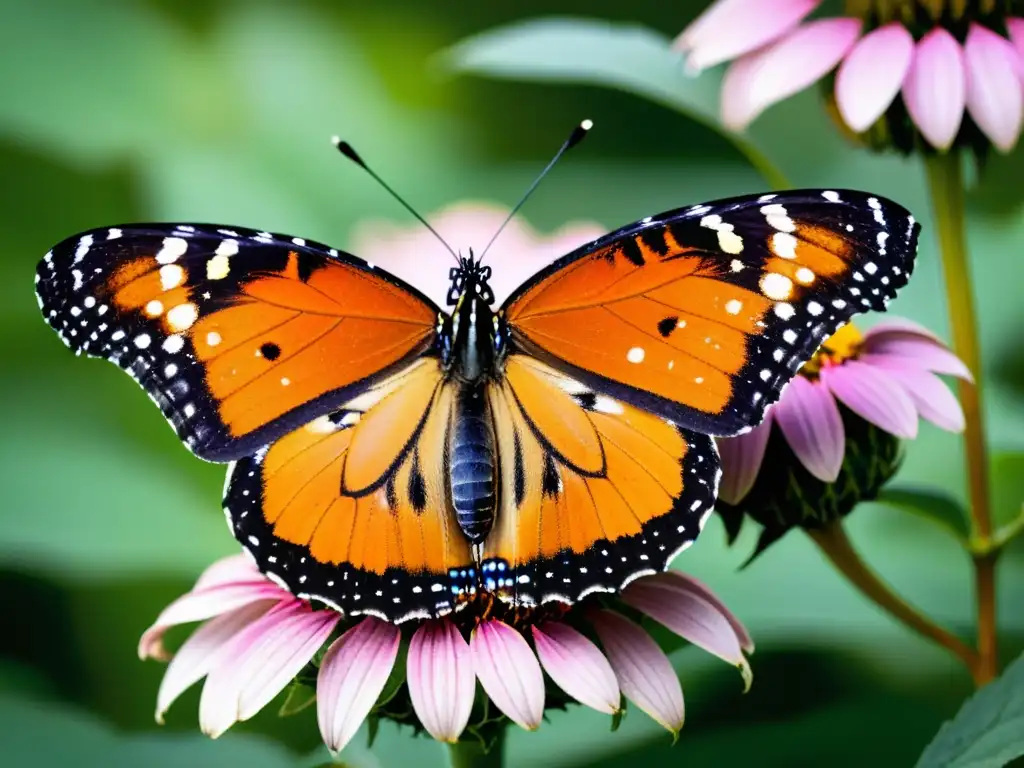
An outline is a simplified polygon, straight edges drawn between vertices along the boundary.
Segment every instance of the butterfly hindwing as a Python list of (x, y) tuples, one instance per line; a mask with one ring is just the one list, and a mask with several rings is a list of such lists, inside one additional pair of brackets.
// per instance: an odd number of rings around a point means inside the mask
[[(261, 568), (296, 594), (319, 599), (352, 614), (370, 613), (393, 620), (445, 613), (452, 609), (451, 570), (465, 569), (473, 558), (450, 508), (444, 451), (453, 408), (453, 386), (444, 381), (437, 358), (426, 357), (329, 414), (323, 415), (232, 466), (223, 504), (235, 537), (249, 550)], [(378, 418), (391, 418), (401, 412), (412, 418), (383, 430)]]
[[(695, 540), (712, 509), (720, 474), (718, 455), (711, 437), (681, 429), (662, 418), (602, 394), (525, 355), (512, 355), (507, 362), (505, 379), (490, 388), (490, 405), (496, 429), (501, 483), (495, 528), (484, 544), (484, 583), (518, 604), (536, 604), (555, 600), (572, 603), (593, 592), (615, 592), (637, 577), (664, 570), (675, 555)], [(543, 404), (558, 404), (558, 410)]]
[(37, 270), (37, 293), (44, 318), (76, 352), (109, 359), (128, 371), (156, 402), (188, 447), (201, 458), (224, 461), (238, 458), (338, 405), (424, 351), (433, 340), (438, 309), (419, 292), (352, 256), (301, 239), (248, 230), (207, 225), (145, 224), (95, 230), (63, 241), (44, 257)]
[(559, 260), (513, 294), (502, 307), (516, 344), (605, 393), (662, 415), (687, 428), (718, 436), (737, 434), (758, 423), (798, 369), (836, 329), (860, 311), (881, 310), (910, 277), (920, 227), (905, 209), (893, 202), (854, 191), (807, 190), (729, 199), (650, 217), (607, 236)]

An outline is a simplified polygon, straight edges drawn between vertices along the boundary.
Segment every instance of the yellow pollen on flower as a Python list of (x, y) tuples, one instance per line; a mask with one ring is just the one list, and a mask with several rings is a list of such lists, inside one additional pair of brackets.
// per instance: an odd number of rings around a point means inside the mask
[(831, 365), (838, 365), (849, 359), (855, 359), (859, 355), (863, 337), (859, 330), (852, 323), (848, 323), (825, 340), (811, 359), (803, 365), (799, 372), (803, 376), (812, 380), (817, 378), (822, 368)]

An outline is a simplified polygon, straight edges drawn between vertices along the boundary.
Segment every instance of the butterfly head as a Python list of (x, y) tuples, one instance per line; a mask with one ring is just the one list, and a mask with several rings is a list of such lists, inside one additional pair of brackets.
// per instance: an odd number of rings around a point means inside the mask
[(504, 346), (504, 333), (499, 320), (491, 307), (495, 297), (489, 283), (492, 271), (490, 266), (482, 266), (470, 250), (468, 257), (460, 257), (460, 265), (450, 270), (449, 277), (451, 282), (447, 302), (453, 309), (441, 332), (443, 344), (445, 363), (454, 374), (468, 381), (475, 381), (493, 371), (500, 360)]
[(494, 301), (494, 295), (489, 283), (492, 273), (491, 267), (481, 265), (470, 248), (469, 256), (460, 256), (459, 261), (459, 266), (451, 268), (449, 272), (450, 285), (447, 297), (448, 306), (458, 305), (462, 298), (468, 295), (478, 298), (489, 307)]

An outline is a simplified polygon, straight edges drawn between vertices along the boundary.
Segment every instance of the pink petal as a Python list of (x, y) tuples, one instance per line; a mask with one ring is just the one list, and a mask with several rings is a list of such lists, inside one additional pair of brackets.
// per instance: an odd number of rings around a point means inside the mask
[(334, 754), (340, 751), (351, 739), (372, 709), (384, 688), (391, 673), (398, 653), (401, 635), (397, 627), (374, 617), (368, 617), (347, 631), (332, 644), (325, 655), (319, 671), (317, 683), (317, 715), (321, 734), (329, 750)]
[(847, 125), (856, 132), (863, 132), (882, 116), (899, 92), (913, 56), (914, 42), (912, 35), (902, 24), (894, 22), (870, 32), (855, 45), (838, 70), (835, 86), (835, 92), (838, 109)]
[[(401, 278), (422, 291), (443, 307), (449, 286), (448, 271), (453, 264), (452, 256), (430, 231), (420, 223), (400, 225), (385, 221), (368, 220), (358, 226), (352, 239), (352, 252)], [(593, 222), (578, 222), (567, 224), (549, 236), (538, 234), (522, 217), (515, 217), (502, 232), (487, 254), (487, 263), (495, 267), (491, 285), (498, 303), (543, 266), (604, 234), (607, 228)], [(478, 256), (507, 217), (510, 209), (487, 203), (465, 201), (448, 207), (428, 217), (428, 221), (456, 252), (466, 255), (471, 248)]]
[(762, 464), (771, 429), (773, 418), (770, 410), (762, 423), (747, 433), (733, 438), (721, 438), (716, 440), (723, 472), (718, 495), (725, 503), (736, 505), (749, 493), (755, 482)]
[(940, 150), (947, 150), (959, 131), (966, 102), (966, 78), (963, 52), (957, 40), (945, 29), (937, 27), (923, 37), (916, 46), (911, 66), (904, 80), (902, 91), (904, 101), (910, 115), (923, 136), (931, 145)]
[(524, 638), (513, 628), (497, 620), (480, 623), (473, 631), (470, 644), (475, 671), (485, 691), (493, 703), (514, 722), (528, 730), (535, 730), (539, 725), (543, 715), (545, 697), (543, 675), (537, 659)]
[(878, 368), (857, 360), (847, 360), (843, 364), (821, 368), (820, 381), (848, 408), (869, 422), (899, 437), (910, 439), (916, 437), (918, 426), (917, 410), (909, 396), (897, 381)]
[(535, 647), (541, 663), (553, 681), (569, 695), (581, 703), (606, 714), (615, 714), (620, 708), (620, 689), (611, 665), (596, 645), (582, 634), (568, 625), (556, 621), (532, 626)]
[(861, 358), (863, 362), (880, 368), (901, 384), (913, 401), (920, 415), (940, 428), (953, 432), (962, 432), (965, 426), (965, 418), (961, 407), (957, 399), (948, 387), (934, 374), (899, 359), (882, 356), (876, 356), (868, 360), (866, 356)]
[(720, 0), (714, 3), (682, 32), (673, 43), (673, 48), (689, 53), (688, 65), (697, 70), (713, 66), (755, 50), (788, 32), (815, 8), (822, 0)]
[(194, 584), (192, 591), (215, 586), (237, 582), (266, 581), (260, 572), (250, 556), (244, 552), (239, 554), (225, 557), (216, 561), (206, 568)]
[(741, 621), (730, 610), (718, 596), (705, 584), (691, 575), (674, 570), (670, 570), (646, 578), (676, 582), (681, 584), (681, 588), (689, 589), (714, 605), (730, 624), (736, 634), (744, 653), (751, 654), (755, 651), (755, 645), (748, 631)]
[(940, 338), (933, 332), (922, 325), (906, 318), (891, 315), (864, 332), (862, 344), (866, 347), (871, 345), (873, 339), (883, 338), (891, 334), (898, 336), (911, 335), (920, 336), (944, 345)]
[(850, 18), (833, 18), (814, 21), (803, 25), (768, 47), (740, 59), (731, 66), (724, 79), (722, 89), (722, 119), (726, 126), (735, 130), (742, 130), (768, 107), (804, 89), (832, 70), (843, 58), (857, 40), (861, 29), (861, 21)]
[(166, 670), (158, 692), (155, 718), (158, 723), (163, 723), (163, 715), (178, 696), (207, 674), (218, 662), (224, 650), (239, 632), (266, 612), (273, 603), (269, 601), (258, 601), (212, 619), (197, 628), (174, 656)]
[(593, 612), (591, 619), (625, 696), (660, 724), (675, 734), (681, 729), (685, 716), (682, 690), (677, 676), (668, 658), (654, 640), (641, 627), (614, 611), (601, 610)]
[(425, 622), (414, 634), (410, 643), (407, 659), (407, 679), (410, 696), (416, 712), (425, 729), (437, 740), (455, 744), (468, 722), (474, 702), (476, 679), (469, 647), (456, 627), (447, 619)]
[(312, 611), (307, 604), (297, 601), (278, 605), (237, 634), (209, 672), (200, 701), (200, 726), (204, 733), (216, 738), (236, 722), (253, 716), (286, 686), (307, 663), (327, 639), (340, 618), (339, 614), (330, 610)]
[(974, 377), (964, 363), (941, 343), (917, 336), (888, 334), (867, 339), (863, 345), (861, 359), (878, 356), (890, 357), (936, 373), (951, 375), (972, 382)]
[(684, 580), (652, 576), (639, 579), (628, 586), (621, 595), (624, 602), (649, 616), (680, 636), (697, 646), (739, 668), (744, 680), (745, 688), (749, 688), (752, 677), (751, 671), (742, 649), (740, 639), (726, 615), (721, 612), (716, 604), (708, 600)]
[(842, 466), (845, 449), (845, 432), (841, 416), (832, 394), (823, 386), (798, 375), (792, 381), (775, 407), (775, 419), (795, 455), (813, 476), (824, 482), (835, 482)]
[(200, 589), (187, 593), (173, 602), (161, 612), (152, 626), (145, 631), (139, 641), (138, 652), (140, 659), (153, 658), (165, 660), (171, 657), (163, 646), (162, 638), (168, 628), (181, 624), (205, 620), (217, 615), (229, 612), (256, 601), (271, 600), (295, 601), (290, 594), (261, 577), (258, 581), (229, 583)]
[(1024, 77), (1024, 18), (1013, 17), (1006, 19), (1006, 24), (1010, 40), (1014, 47), (1017, 53), (1019, 62), (1021, 62), (1020, 71), (1021, 76)]
[(1012, 43), (993, 31), (978, 24), (971, 24), (964, 46), (964, 59), (966, 70), (966, 104), (968, 112), (983, 132), (1001, 152), (1009, 152), (1017, 142), (1024, 117), (1024, 92), (1021, 87), (1019, 56)]

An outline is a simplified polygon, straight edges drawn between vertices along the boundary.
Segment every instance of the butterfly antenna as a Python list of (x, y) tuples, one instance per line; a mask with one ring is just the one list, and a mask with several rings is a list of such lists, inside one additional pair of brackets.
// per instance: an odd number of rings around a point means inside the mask
[(532, 183), (484, 248), (479, 258), (478, 263), (482, 261), (491, 246), (504, 229), (518, 212), (540, 183), (561, 157), (570, 149), (578, 144), (587, 134), (593, 126), (592, 120), (586, 119), (576, 126), (551, 160)]
[(334, 136), (331, 141), (338, 151), (344, 156), (363, 169), (379, 184), (400, 204), (431, 232), (444, 246), (457, 262), (462, 264), (457, 254), (438, 232), (407, 202), (375, 172), (371, 169), (348, 142), (341, 140), (339, 136)]

